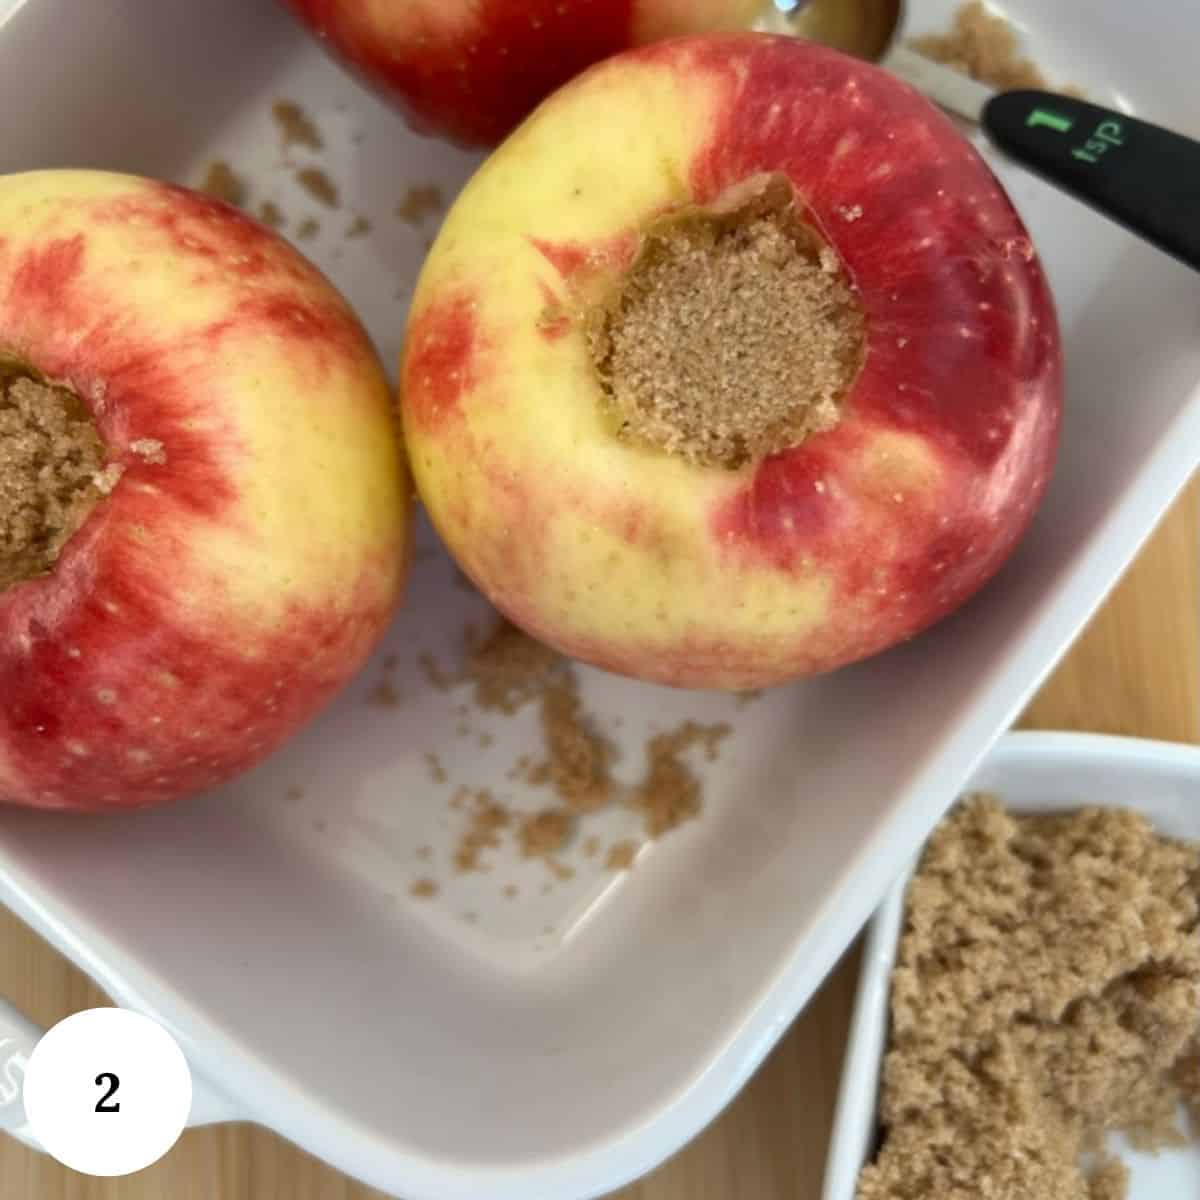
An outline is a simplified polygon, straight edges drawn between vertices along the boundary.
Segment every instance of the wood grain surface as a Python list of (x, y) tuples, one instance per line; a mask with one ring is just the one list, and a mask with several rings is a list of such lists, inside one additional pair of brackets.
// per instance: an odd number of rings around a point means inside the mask
[[(1200, 492), (1194, 483), (1179, 501), (1120, 586), (1026, 713), (1021, 724), (1035, 728), (1071, 728), (1186, 741), (1200, 740)], [(706, 1133), (649, 1178), (621, 1193), (619, 1200), (818, 1200), (855, 978), (855, 952), (850, 953), (734, 1105)], [(248, 1126), (189, 1132), (165, 1160), (143, 1174), (123, 1180), (84, 1179), (0, 1136), (0, 1199), (5, 1200), (377, 1200), (381, 1194), (351, 1182), (268, 1133)], [(86, 979), (7, 913), (0, 915), (0, 983), (19, 1007), (44, 1026), (105, 1000)]]

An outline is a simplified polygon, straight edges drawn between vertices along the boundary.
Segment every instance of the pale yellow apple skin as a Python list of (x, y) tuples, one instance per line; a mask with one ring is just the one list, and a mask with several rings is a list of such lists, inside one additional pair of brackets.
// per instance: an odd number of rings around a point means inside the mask
[(67, 545), (53, 573), (0, 592), (0, 800), (48, 807), (115, 808), (156, 803), (221, 782), (269, 753), (325, 703), (360, 666), (386, 626), (400, 597), (410, 543), (410, 492), (392, 397), (380, 363), (358, 321), (327, 281), (281, 239), (230, 207), (184, 189), (113, 173), (54, 171), (0, 177), (0, 357), (13, 358), (72, 388), (89, 407), (108, 450), (116, 484)]
[[(838, 214), (861, 198), (867, 171), (900, 179), (908, 168), (866, 103), (894, 104), (899, 86), (840, 57), (774, 39), (745, 36), (677, 40), (610, 59), (553, 96), (484, 164), (451, 210), (418, 282), (402, 361), (402, 408), (417, 490), (442, 537), (467, 574), (514, 622), (568, 654), (627, 675), (681, 686), (741, 689), (773, 684), (860, 658), (915, 632), (962, 601), (1002, 560), (1027, 522), (1048, 475), (1057, 426), (1059, 375), (1057, 330), (1036, 261), (1000, 268), (988, 288), (1012, 288), (1026, 311), (1048, 311), (1044, 330), (1022, 346), (1021, 379), (997, 341), (995, 398), (998, 445), (981, 450), (986, 470), (951, 440), (973, 441), (975, 429), (927, 428), (882, 416), (882, 396), (913, 362), (937, 362), (946, 345), (959, 356), (974, 323), (1009, 299), (980, 291), (967, 319), (954, 310), (956, 292), (926, 321), (892, 319), (888, 305), (904, 302), (864, 252), (846, 268), (868, 282), (869, 356), (838, 428), (773, 461), (731, 470), (700, 466), (617, 438), (590, 355), (582, 315), (630, 266), (646, 225), (673, 208), (712, 201), (759, 172), (786, 172), (832, 243), (894, 236), (870, 214), (852, 224)], [(980, 236), (1019, 235), (1019, 221), (974, 153), (914, 95), (903, 91), (895, 121), (955, 187), (953, 219), (989, 225)], [(943, 248), (938, 236), (915, 228), (895, 234), (898, 267), (928, 271)], [(815, 166), (796, 148), (821, 139)], [(977, 219), (956, 173), (976, 188)], [(868, 113), (861, 132), (852, 123), (860, 102)]]

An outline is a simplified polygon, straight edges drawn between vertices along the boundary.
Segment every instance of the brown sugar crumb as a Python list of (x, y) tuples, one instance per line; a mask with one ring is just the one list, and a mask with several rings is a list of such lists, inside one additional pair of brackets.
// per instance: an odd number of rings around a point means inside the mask
[(576, 872), (573, 868), (561, 862), (554, 858), (546, 856), (544, 860), (545, 865), (550, 872), (560, 881), (566, 881), (575, 877)]
[(391, 679), (385, 677), (375, 684), (368, 694), (368, 703), (377, 707), (392, 709), (400, 707), (402, 703), (401, 694)]
[(630, 799), (630, 806), (643, 813), (646, 833), (653, 838), (658, 837), (697, 815), (700, 809), (700, 788), (699, 781), (693, 770), (684, 762), (670, 745), (667, 735), (659, 735), (652, 739), (648, 748), (649, 766), (645, 780), (635, 790)]
[(468, 827), (461, 837), (455, 851), (454, 859), (456, 868), (463, 873), (481, 870), (480, 854), (485, 850), (499, 847), (501, 843), (500, 833), (512, 824), (512, 814), (502, 805), (497, 802), (489, 790), (482, 789), (472, 794), (468, 793), (468, 798), (473, 808)]
[(431, 861), (434, 849), (429, 845), (423, 845), (417, 849), (416, 854), (417, 859), (421, 861)]
[(520, 888), (515, 884), (511, 883), (504, 886), (502, 893), (506, 899), (515, 899), (520, 893)]
[(405, 223), (412, 225), (421, 224), (427, 217), (439, 213), (444, 207), (444, 197), (441, 187), (432, 184), (410, 186), (396, 210), (396, 216)]
[(272, 107), (272, 113), (285, 150), (297, 145), (317, 151), (324, 149), (324, 142), (317, 126), (302, 107), (296, 102), (284, 98), (276, 101)]
[(67, 389), (46, 384), (0, 359), (0, 590), (51, 571), (65, 545), (107, 490), (106, 451), (88, 411), (80, 399)]
[(485, 732), (481, 732), (478, 737), (478, 745), (480, 749), (489, 749), (494, 743), (494, 737), (491, 733)]
[(530, 783), (549, 783), (564, 802), (576, 812), (592, 812), (606, 806), (610, 799), (612, 779), (610, 775), (611, 745), (593, 730), (574, 686), (558, 685), (545, 689), (541, 704), (541, 720), (547, 759), (530, 773)]
[(1106, 1157), (1087, 1174), (1088, 1200), (1127, 1200), (1130, 1175), (1128, 1168), (1118, 1159)]
[(415, 881), (410, 888), (410, 894), (419, 899), (431, 899), (437, 896), (440, 890), (438, 883), (430, 878), (422, 878)]
[(569, 669), (565, 661), (551, 649), (531, 638), (506, 620), (500, 619), (490, 634), (481, 642), (471, 637), (466, 672), (474, 687), (474, 699), (480, 709), (511, 715), (541, 694), (547, 684), (564, 678)]
[(1200, 1136), (1200, 1035), (1198, 1035), (1192, 1046), (1177, 1062), (1173, 1072), (1173, 1078), (1188, 1112), (1191, 1130)]
[[(507, 779), (552, 788), (562, 803), (514, 822), (508, 809), (490, 799), (485, 805), (468, 788), (459, 788), (449, 800), (451, 810), (471, 812), (471, 821), (455, 856), (459, 870), (478, 870), (480, 849), (501, 846), (503, 832), (510, 830), (523, 856), (542, 859), (558, 879), (570, 878), (575, 871), (553, 858), (571, 839), (580, 817), (611, 805), (619, 792), (611, 771), (616, 749), (594, 728), (595, 722), (583, 705), (575, 665), (502, 618), (484, 635), (473, 624), (464, 630), (465, 666), (457, 676), (449, 676), (427, 653), (420, 659), (432, 685), (444, 690), (466, 680), (473, 686), (476, 709), (512, 716), (534, 700), (538, 701), (544, 758), (522, 754), (506, 774)], [(732, 732), (727, 724), (703, 725), (687, 721), (674, 730), (652, 738), (647, 747), (647, 769), (641, 782), (629, 791), (628, 804), (642, 813), (648, 834), (656, 838), (697, 814), (701, 805), (701, 780), (683, 756), (691, 750), (701, 750), (710, 762), (717, 757), (721, 743)], [(582, 844), (583, 855), (593, 859), (601, 854), (601, 841), (593, 835)], [(480, 746), (491, 744), (490, 734), (480, 736)], [(460, 721), (460, 732), (470, 732), (470, 724)], [(458, 705), (457, 712), (471, 712), (468, 706)], [(616, 869), (624, 869), (618, 850)]]
[(300, 168), (296, 173), (297, 182), (318, 202), (330, 208), (338, 209), (340, 202), (338, 188), (324, 170), (316, 167)]
[(313, 217), (303, 219), (296, 232), (296, 237), (300, 240), (311, 240), (319, 234), (321, 227), (320, 222)]
[(304, 797), (305, 793), (304, 789), (299, 785), (290, 785), (285, 792), (285, 799), (291, 802), (296, 802), (300, 800)]
[(642, 813), (646, 834), (653, 839), (659, 837), (699, 814), (700, 808), (700, 779), (682, 756), (693, 747), (702, 746), (709, 761), (716, 759), (721, 741), (732, 732), (727, 723), (707, 726), (688, 721), (675, 730), (655, 735), (647, 745), (647, 772), (629, 797), (629, 806)]
[(436, 689), (440, 691), (447, 691), (460, 682), (461, 678), (447, 674), (441, 667), (432, 653), (423, 650), (418, 657), (418, 664), (427, 681)]
[(623, 840), (610, 846), (605, 862), (606, 868), (612, 871), (623, 871), (631, 869), (634, 865), (639, 847), (634, 840)]
[(539, 699), (546, 760), (538, 765), (518, 762), (518, 771), (534, 785), (551, 785), (562, 799), (576, 811), (593, 811), (609, 802), (611, 746), (593, 730), (580, 701), (575, 673), (567, 660), (502, 618), (486, 639), (471, 638), (466, 674), (474, 685), (476, 703), (482, 709), (511, 715), (534, 699)]
[(981, 0), (971, 0), (958, 9), (952, 31), (943, 35), (930, 35), (914, 39), (913, 46), (918, 52), (997, 89), (1045, 89), (1049, 86), (1044, 75), (1032, 61), (1020, 54), (1017, 35), (1007, 19), (990, 13)]
[(365, 236), (371, 232), (372, 225), (369, 219), (365, 215), (356, 215), (346, 230), (345, 237), (348, 239), (355, 239)]
[(562, 849), (570, 838), (573, 826), (573, 814), (563, 809), (548, 809), (525, 817), (519, 825), (518, 836), (522, 855), (527, 858), (549, 857)]
[(244, 180), (236, 174), (230, 164), (223, 160), (215, 160), (209, 164), (199, 189), (211, 197), (240, 208), (246, 202), (248, 190)]
[(1158, 837), (1143, 816), (1129, 811), (1090, 809), (1048, 816), (1012, 817), (990, 798), (974, 798), (954, 812), (932, 837), (908, 893), (906, 918), (892, 983), (892, 1038), (885, 1064), (880, 1116), (887, 1132), (878, 1160), (861, 1173), (857, 1200), (978, 1200), (1124, 1200), (1127, 1173), (1104, 1155), (1088, 1170), (1081, 1156), (1100, 1150), (1103, 1133), (1123, 1129), (1137, 1146), (1152, 1149), (1180, 1142), (1176, 1105), (1197, 1095), (1194, 1057), (1200, 1044), (1200, 848)]
[(425, 752), (424, 757), (432, 782), (439, 785), (448, 782), (448, 775), (438, 755), (432, 752)]
[(840, 402), (860, 370), (865, 346), (865, 320), (834, 251), (798, 216), (790, 182), (774, 177), (759, 182), (739, 206), (720, 212), (698, 212), (671, 218), (649, 233), (615, 300), (588, 320), (591, 355), (619, 435), (697, 463), (733, 467), (802, 442), (809, 434), (830, 429), (838, 422)]
[(258, 207), (256, 214), (259, 221), (269, 228), (278, 230), (284, 226), (286, 220), (284, 214), (277, 204), (268, 200), (261, 203)]
[(737, 694), (735, 703), (738, 710), (743, 710), (760, 699), (763, 694), (763, 689), (758, 689)]
[(684, 745), (699, 745), (703, 748), (706, 760), (714, 763), (719, 757), (721, 744), (732, 734), (732, 729), (726, 722), (708, 726), (687, 722), (675, 736), (683, 739)]

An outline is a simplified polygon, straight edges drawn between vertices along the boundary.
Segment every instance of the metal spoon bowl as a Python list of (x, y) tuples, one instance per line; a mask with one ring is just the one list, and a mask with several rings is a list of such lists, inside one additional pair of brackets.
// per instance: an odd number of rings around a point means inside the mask
[(892, 46), (902, 21), (904, 0), (777, 0), (760, 22), (758, 27), (764, 31), (798, 36), (869, 61), (880, 61)]

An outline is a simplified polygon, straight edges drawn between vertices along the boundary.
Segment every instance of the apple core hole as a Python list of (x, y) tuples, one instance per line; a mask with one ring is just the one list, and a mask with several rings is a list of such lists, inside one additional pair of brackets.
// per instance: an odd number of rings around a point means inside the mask
[(101, 496), (106, 450), (87, 407), (70, 389), (50, 383), (25, 365), (0, 360), (0, 593), (14, 585), (50, 572), (70, 537), (77, 531)]
[(646, 231), (636, 259), (607, 302), (588, 315), (587, 332), (592, 360), (619, 437), (699, 464), (733, 469), (797, 445), (812, 434), (832, 429), (839, 421), (841, 404), (861, 369), (866, 345), (866, 319), (836, 251), (800, 215), (791, 183), (778, 175), (744, 181), (713, 206), (672, 213)]

